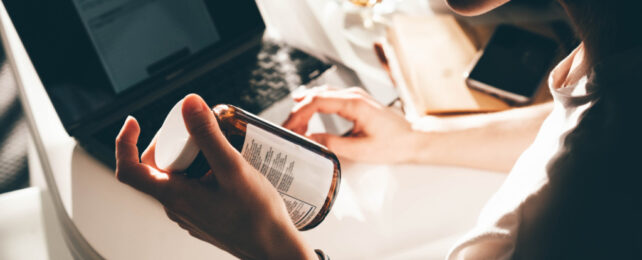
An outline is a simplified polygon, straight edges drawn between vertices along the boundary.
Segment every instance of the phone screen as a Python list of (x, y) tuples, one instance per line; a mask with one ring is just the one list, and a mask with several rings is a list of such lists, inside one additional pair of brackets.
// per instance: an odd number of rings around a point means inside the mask
[(526, 97), (531, 97), (534, 93), (543, 78), (548, 71), (557, 51), (558, 44), (551, 39), (510, 25), (499, 25), (484, 50), (484, 52), (469, 75), (469, 78), (499, 89)]

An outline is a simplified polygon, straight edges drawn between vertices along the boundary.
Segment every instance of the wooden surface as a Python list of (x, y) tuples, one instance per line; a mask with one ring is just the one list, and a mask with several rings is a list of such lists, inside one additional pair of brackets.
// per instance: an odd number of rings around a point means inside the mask
[(465, 82), (466, 75), (478, 52), (479, 40), (475, 37), (470, 37), (452, 15), (442, 15), (431, 17), (423, 17), (398, 15), (393, 18), (388, 34), (388, 39), (399, 65), (402, 79), (395, 79), (399, 87), (408, 88), (409, 96), (419, 111), (428, 114), (437, 114), (467, 112), (486, 112), (507, 109), (508, 105), (499, 99), (483, 93), (469, 89)]
[[(423, 17), (401, 16), (397, 15), (393, 20), (393, 24), (389, 30), (388, 43), (393, 51), (387, 50), (386, 57), (398, 64), (400, 75), (393, 75), (397, 88), (403, 88), (408, 93), (404, 102), (409, 103), (416, 108), (410, 110), (422, 114), (451, 115), (472, 112), (489, 112), (511, 108), (507, 104), (490, 95), (468, 88), (465, 83), (465, 76), (476, 61), (498, 24), (494, 23), (476, 23), (465, 17), (447, 15), (432, 17)], [(551, 22), (542, 22), (538, 23), (512, 23), (516, 26), (553, 39), (562, 46), (562, 41), (555, 33)], [(532, 98), (531, 104), (549, 103), (552, 99), (547, 83), (548, 71)], [(561, 47), (556, 58), (549, 68), (549, 73), (559, 61), (569, 53)], [(451, 44), (444, 44), (444, 35), (448, 35), (447, 41)], [(431, 51), (425, 51), (430, 44), (434, 45)]]

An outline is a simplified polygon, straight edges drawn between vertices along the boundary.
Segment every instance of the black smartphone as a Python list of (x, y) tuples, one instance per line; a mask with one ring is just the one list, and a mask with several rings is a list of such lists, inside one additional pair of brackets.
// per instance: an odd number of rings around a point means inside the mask
[(468, 75), (466, 82), (469, 87), (501, 97), (516, 104), (525, 104), (530, 102), (532, 97), (549, 70), (558, 50), (558, 45), (554, 40), (511, 25), (499, 25), (495, 31), (477, 62)]

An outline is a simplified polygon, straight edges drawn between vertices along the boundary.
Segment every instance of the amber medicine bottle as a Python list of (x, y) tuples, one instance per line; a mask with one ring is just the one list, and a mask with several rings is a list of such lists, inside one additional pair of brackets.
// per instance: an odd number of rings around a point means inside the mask
[[(320, 224), (330, 211), (338, 191), (341, 177), (340, 172), (340, 165), (336, 156), (326, 148), (281, 127), (272, 124), (250, 113), (231, 105), (217, 105), (212, 110), (217, 119), (221, 130), (228, 140), (255, 169), (267, 178), (277, 190), (283, 199), (290, 216), (296, 227), (301, 230), (308, 230)], [(177, 146), (175, 141), (177, 137), (181, 140), (181, 134), (168, 136), (168, 132), (177, 132), (175, 128), (184, 128), (180, 108), (183, 102), (179, 102), (171, 111), (160, 130), (157, 139), (156, 157), (157, 164), (160, 168), (173, 172), (183, 172), (188, 175), (196, 177), (201, 176), (209, 170), (209, 166), (193, 141), (189, 137)], [(158, 156), (160, 151), (166, 149), (181, 150), (170, 155)], [(175, 143), (165, 142), (171, 138)], [(184, 147), (179, 147), (184, 143)]]

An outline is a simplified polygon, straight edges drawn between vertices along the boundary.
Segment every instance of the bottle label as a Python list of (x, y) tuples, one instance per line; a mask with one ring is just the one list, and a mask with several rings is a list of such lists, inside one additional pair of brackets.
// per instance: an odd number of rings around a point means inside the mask
[(330, 189), (334, 171), (334, 165), (332, 161), (307, 149), (251, 124), (247, 124), (247, 129), (244, 144), (241, 152), (244, 158), (256, 169), (267, 178), (278, 191), (285, 202), (289, 214), (297, 228), (302, 228), (312, 221), (322, 208), (327, 198)]

